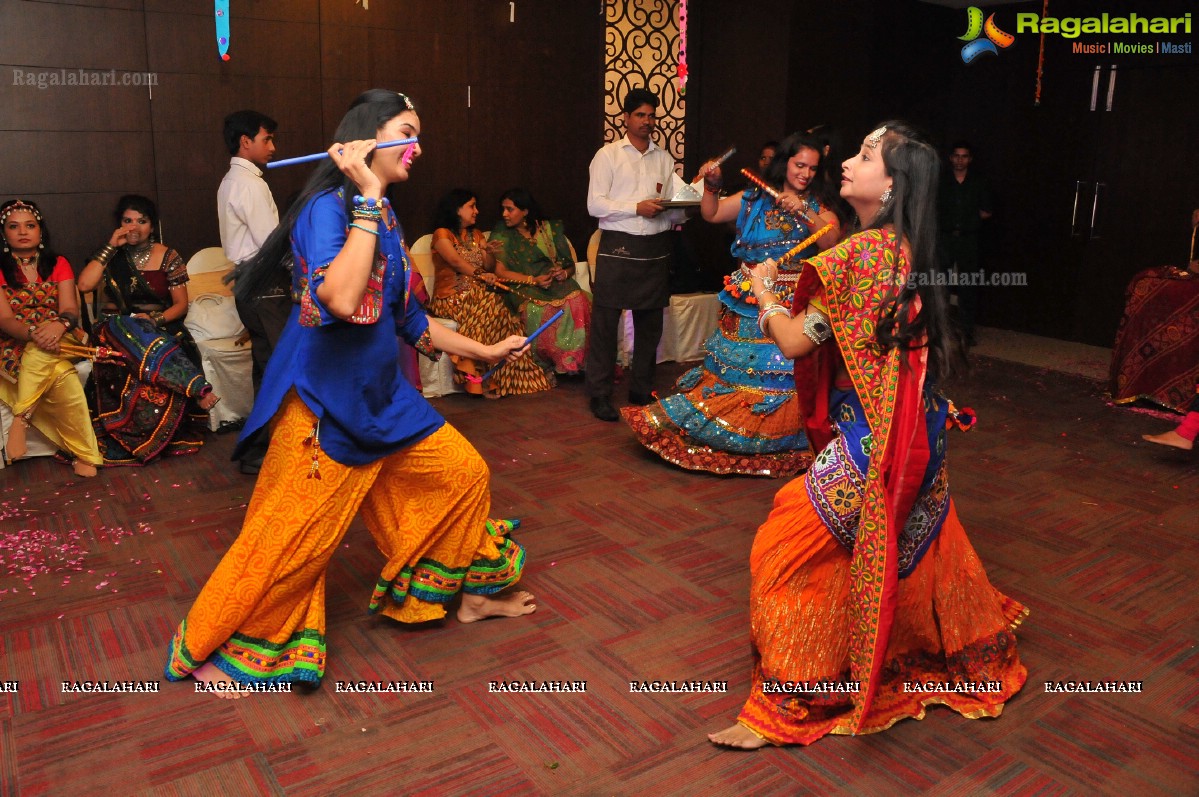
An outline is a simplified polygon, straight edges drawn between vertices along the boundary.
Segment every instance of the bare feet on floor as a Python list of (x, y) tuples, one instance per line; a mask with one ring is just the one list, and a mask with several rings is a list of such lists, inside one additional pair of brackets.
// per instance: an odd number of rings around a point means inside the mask
[(215, 685), (212, 694), (223, 699), (238, 699), (248, 694), (248, 690), (242, 689), (240, 684), (209, 662), (206, 662), (192, 672), (191, 676), (196, 680), (202, 683)]
[(91, 464), (80, 460), (74, 460), (71, 464), (76, 475), (85, 478), (95, 477), (98, 472), (97, 466)]
[(27, 450), (26, 433), (28, 422), (22, 417), (18, 416), (13, 419), (9, 432), (8, 440), (6, 446), (6, 453), (9, 460), (14, 461), (24, 456)]
[(716, 745), (730, 748), (750, 750), (758, 749), (768, 745), (768, 741), (759, 736), (744, 725), (738, 723), (717, 733), (708, 734), (709, 741)]
[(456, 616), (460, 622), (467, 623), (494, 617), (517, 617), (533, 613), (536, 609), (534, 595), (522, 589), (490, 596), (484, 596), (464, 594)]
[(1180, 435), (1174, 429), (1161, 434), (1155, 435), (1143, 435), (1142, 438), (1146, 441), (1187, 450), (1192, 450), (1194, 445), (1192, 441), (1188, 440)]

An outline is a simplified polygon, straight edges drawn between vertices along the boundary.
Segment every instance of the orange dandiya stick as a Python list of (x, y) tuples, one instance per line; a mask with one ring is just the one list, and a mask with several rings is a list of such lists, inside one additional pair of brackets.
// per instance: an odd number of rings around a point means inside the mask
[(833, 225), (829, 223), (803, 240), (792, 248), (780, 259), (787, 260), (797, 255), (804, 249), (832, 229)]
[(478, 277), (474, 277), (488, 287), (492, 287), (505, 292), (511, 292), (510, 288), (503, 284), (503, 280), (497, 278), (495, 282), (490, 284)]
[(747, 179), (776, 201), (780, 198), (780, 193), (774, 188), (767, 183), (759, 176), (747, 168), (743, 168), (740, 173)]
[[(768, 184), (760, 177), (747, 168), (743, 168), (740, 173), (759, 188), (777, 203), (781, 197), (781, 193)], [(801, 209), (792, 212), (797, 214), (801, 218), (810, 223), (813, 220)], [(804, 198), (805, 207), (808, 207), (806, 198)]]
[(93, 360), (118, 360), (120, 359), (116, 352), (106, 347), (101, 346), (97, 347), (90, 347), (68, 343), (60, 343), (59, 348), (61, 352), (70, 356), (75, 356)]

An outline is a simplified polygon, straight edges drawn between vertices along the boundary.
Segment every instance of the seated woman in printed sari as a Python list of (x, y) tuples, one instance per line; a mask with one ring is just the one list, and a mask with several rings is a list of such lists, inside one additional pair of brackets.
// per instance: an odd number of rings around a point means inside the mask
[(106, 465), (143, 465), (164, 454), (189, 454), (202, 448), (208, 411), (220, 400), (200, 369), (198, 351), (183, 322), (188, 309), (186, 264), (178, 252), (154, 240), (158, 219), (156, 204), (142, 195), (125, 195), (118, 202), (115, 214), (117, 226), (106, 244), (89, 261), (79, 276), (79, 288), (86, 292), (103, 285), (100, 321), (95, 329), (98, 343), (112, 350), (120, 362), (97, 362), (93, 373), (97, 403), (96, 430)]
[[(497, 293), (505, 291), (506, 286), (497, 285), (496, 266), (492, 248), (476, 225), (478, 217), (477, 197), (472, 191), (460, 188), (451, 190), (439, 201), (434, 216), (435, 229), (432, 244), (435, 273), (432, 297), (426, 306), (430, 315), (455, 320), (460, 334), (489, 345), (521, 332), (519, 319), (505, 305)], [(491, 398), (537, 392), (554, 388), (553, 376), (540, 367), (529, 353), (497, 370), (484, 384), (478, 380), (489, 369), (487, 364), (464, 356), (452, 355), (455, 382), (467, 392)]]
[(509, 308), (520, 315), (526, 334), (530, 334), (560, 308), (567, 312), (534, 342), (534, 350), (539, 359), (550, 366), (558, 374), (580, 374), (583, 368), (591, 310), (591, 298), (573, 278), (575, 265), (561, 222), (548, 220), (531, 194), (523, 188), (513, 188), (503, 194), (501, 204), (504, 225), (492, 231), (491, 242), (496, 245), (496, 275), (510, 289), (503, 297)]
[(0, 283), (4, 300), (0, 302), (0, 400), (11, 407), (14, 417), (6, 447), (9, 460), (17, 460), (26, 454), (26, 428), (33, 426), (70, 457), (75, 474), (84, 477), (94, 477), (102, 461), (92, 426), (84, 390), (74, 366), (85, 338), (78, 328), (79, 306), (73, 270), (66, 259), (55, 254), (50, 245), (50, 235), (39, 208), (33, 202), (17, 199), (0, 204), (0, 225), (3, 229), (4, 249), (0, 257)]

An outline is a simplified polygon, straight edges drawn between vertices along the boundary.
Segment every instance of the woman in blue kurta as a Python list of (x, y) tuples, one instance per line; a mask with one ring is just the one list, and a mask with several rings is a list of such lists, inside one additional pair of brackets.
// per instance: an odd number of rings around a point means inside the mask
[(742, 194), (719, 199), (720, 167), (714, 163), (704, 166), (706, 188), (700, 210), (706, 221), (720, 224), (736, 220), (737, 236), (730, 251), (743, 265), (725, 280), (726, 286), (719, 296), (722, 306), (718, 327), (705, 343), (705, 360), (678, 379), (676, 393), (644, 407), (628, 407), (621, 411), (642, 444), (668, 461), (685, 468), (723, 474), (791, 476), (805, 469), (812, 462), (798, 410), (792, 364), (757, 326), (757, 304), (748, 288), (748, 268), (769, 258), (780, 259), (805, 240), (810, 244), (780, 262), (779, 290), (786, 296), (799, 275), (801, 260), (838, 241), (840, 224), (823, 195), (821, 143), (813, 137), (797, 133), (783, 140), (764, 176), (778, 197), (754, 186)]
[(335, 134), (338, 141), (262, 251), (238, 273), (237, 292), (250, 298), (290, 254), (295, 307), (270, 362), (242, 439), (271, 422), (271, 441), (241, 533), (216, 568), (172, 640), (166, 675), (174, 681), (190, 675), (224, 696), (240, 696), (242, 687), (284, 683), (318, 685), (325, 671), (324, 587), (327, 564), (360, 507), (367, 527), (386, 558), (369, 603), (370, 610), (409, 624), (443, 618), (448, 601), (463, 592), (457, 618), (466, 623), (486, 617), (523, 615), (534, 611), (533, 595), (519, 590), (498, 594), (520, 578), (524, 549), (505, 537), (511, 523), (489, 521), (488, 469), (476, 450), (422, 398), (400, 372), (397, 334), (430, 357), (440, 350), (490, 361), (519, 356), (526, 348), (520, 335), (486, 346), (430, 322), (409, 291), (410, 266), (396, 220), (384, 196), (390, 184), (406, 180), (420, 149), (417, 143), (374, 151), (376, 142), (417, 136), (421, 122), (408, 98), (394, 92), (371, 89), (354, 102)]

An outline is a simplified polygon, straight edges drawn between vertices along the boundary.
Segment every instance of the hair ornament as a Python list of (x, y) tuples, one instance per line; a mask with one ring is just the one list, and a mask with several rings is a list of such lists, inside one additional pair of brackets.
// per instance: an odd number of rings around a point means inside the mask
[(883, 137), (888, 129), (884, 126), (875, 130), (867, 136), (867, 145), (872, 149), (877, 149)]
[(26, 211), (31, 213), (39, 224), (42, 222), (42, 216), (39, 210), (34, 206), (19, 199), (4, 209), (3, 213), (0, 217), (0, 225), (5, 224), (12, 213), (18, 211)]

